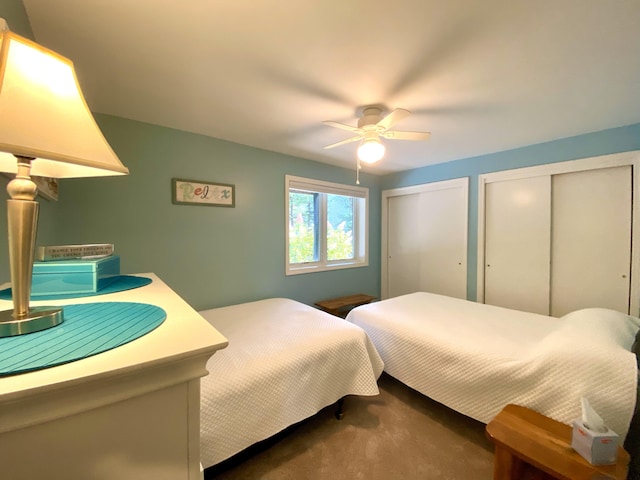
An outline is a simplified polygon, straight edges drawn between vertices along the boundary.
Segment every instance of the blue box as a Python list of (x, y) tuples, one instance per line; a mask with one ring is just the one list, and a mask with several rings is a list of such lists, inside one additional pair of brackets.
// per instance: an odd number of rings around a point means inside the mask
[(94, 259), (83, 259), (37, 262), (34, 262), (33, 269), (31, 295), (32, 297), (52, 295), (87, 294), (95, 293), (112, 283), (120, 276), (120, 257), (116, 255)]

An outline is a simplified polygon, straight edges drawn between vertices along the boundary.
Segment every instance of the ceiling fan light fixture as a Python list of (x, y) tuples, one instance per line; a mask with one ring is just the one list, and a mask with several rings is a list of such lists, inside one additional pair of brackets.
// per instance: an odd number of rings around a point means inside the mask
[(382, 117), (382, 113), (387, 109), (381, 105), (370, 105), (362, 108), (358, 122), (357, 127), (334, 121), (322, 121), (326, 125), (348, 131), (355, 135), (347, 139), (325, 146), (325, 150), (354, 142), (361, 142), (357, 150), (357, 162), (374, 163), (382, 159), (385, 154), (385, 147), (380, 138), (395, 140), (426, 140), (431, 136), (429, 132), (402, 131), (391, 129), (395, 124), (410, 114), (408, 110), (397, 108)]
[(385, 148), (381, 141), (377, 138), (366, 138), (363, 142), (358, 148), (357, 154), (359, 159), (364, 162), (369, 164), (374, 163), (382, 159), (385, 153)]

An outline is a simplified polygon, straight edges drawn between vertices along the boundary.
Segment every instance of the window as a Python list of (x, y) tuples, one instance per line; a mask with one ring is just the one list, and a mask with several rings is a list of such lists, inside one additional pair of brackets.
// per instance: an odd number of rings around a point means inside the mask
[(320, 181), (286, 175), (286, 274), (290, 275), (343, 268), (359, 267), (368, 265), (368, 239), (367, 235), (368, 189)]

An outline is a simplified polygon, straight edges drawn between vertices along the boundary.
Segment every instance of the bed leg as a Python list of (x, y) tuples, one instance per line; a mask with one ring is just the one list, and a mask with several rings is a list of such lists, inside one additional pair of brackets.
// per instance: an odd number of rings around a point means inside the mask
[(341, 420), (343, 419), (344, 413), (343, 411), (344, 397), (341, 397), (336, 403), (336, 410), (334, 414), (336, 418), (336, 419)]

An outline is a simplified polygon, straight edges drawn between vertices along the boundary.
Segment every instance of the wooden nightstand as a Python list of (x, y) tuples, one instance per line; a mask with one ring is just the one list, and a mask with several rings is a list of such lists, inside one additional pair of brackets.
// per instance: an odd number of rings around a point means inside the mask
[(544, 480), (551, 479), (574, 480), (624, 480), (627, 476), (627, 469), (630, 458), (628, 453), (620, 446), (617, 461), (615, 465), (592, 465), (571, 448), (572, 428), (527, 408), (509, 404), (486, 426), (486, 435), (495, 445), (494, 472), (494, 480)]
[(345, 318), (351, 309), (361, 305), (369, 303), (377, 298), (376, 297), (364, 294), (353, 294), (355, 295), (350, 295), (326, 300), (314, 303), (318, 308), (338, 317)]

